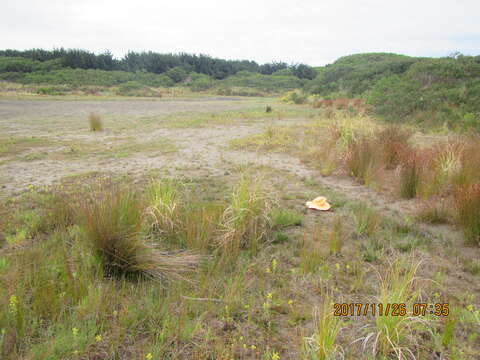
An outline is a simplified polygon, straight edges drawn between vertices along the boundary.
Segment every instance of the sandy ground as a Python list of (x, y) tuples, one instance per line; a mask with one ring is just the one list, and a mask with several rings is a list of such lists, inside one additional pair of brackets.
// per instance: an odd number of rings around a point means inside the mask
[[(358, 184), (349, 178), (336, 176), (323, 177), (316, 170), (309, 168), (294, 157), (284, 154), (275, 154), (230, 150), (228, 144), (233, 139), (261, 132), (269, 125), (292, 123), (292, 120), (261, 122), (239, 122), (234, 124), (192, 128), (166, 128), (162, 126), (162, 117), (181, 112), (218, 112), (252, 107), (252, 101), (216, 98), (190, 100), (80, 101), (30, 101), (0, 100), (0, 130), (8, 136), (36, 136), (53, 142), (57, 139), (74, 143), (79, 140), (107, 146), (120, 136), (133, 136), (139, 143), (167, 139), (177, 145), (178, 151), (172, 155), (138, 151), (124, 158), (105, 158), (91, 154), (68, 160), (43, 159), (31, 161), (22, 161), (12, 157), (0, 164), (0, 197), (7, 197), (33, 186), (49, 185), (65, 177), (99, 171), (137, 176), (153, 171), (170, 176), (180, 175), (191, 176), (215, 176), (227, 174), (237, 165), (265, 165), (302, 178), (313, 179), (321, 185), (342, 193), (350, 199), (358, 199), (366, 202), (386, 215), (402, 218), (415, 211), (415, 200), (406, 201), (390, 198)], [(86, 127), (86, 117), (91, 110), (101, 114), (113, 130), (108, 130), (101, 133), (90, 133)], [(449, 227), (421, 225), (421, 229), (435, 238), (458, 240), (461, 234)], [(152, 118), (160, 120), (146, 127), (142, 126), (141, 119)], [(58, 145), (43, 147), (41, 151), (58, 151)]]

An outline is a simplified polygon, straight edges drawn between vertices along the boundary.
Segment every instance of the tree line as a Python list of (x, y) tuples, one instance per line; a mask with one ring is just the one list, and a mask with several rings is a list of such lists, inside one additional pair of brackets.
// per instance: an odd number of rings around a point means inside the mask
[(187, 72), (194, 72), (208, 75), (216, 79), (223, 79), (240, 71), (247, 71), (266, 75), (270, 75), (286, 69), (299, 78), (312, 79), (316, 77), (316, 71), (310, 66), (303, 64), (289, 64), (282, 62), (275, 62), (263, 64), (248, 60), (228, 60), (212, 57), (207, 55), (182, 53), (176, 54), (171, 53), (141, 52), (129, 51), (122, 59), (117, 59), (108, 51), (98, 54), (90, 51), (79, 49), (68, 49), (61, 48), (50, 50), (39, 49), (21, 50), (0, 50), (0, 56), (21, 58), (44, 62), (54, 62), (63, 67), (69, 68), (111, 70), (118, 70), (132, 72), (146, 72), (161, 74), (175, 68), (180, 68)]

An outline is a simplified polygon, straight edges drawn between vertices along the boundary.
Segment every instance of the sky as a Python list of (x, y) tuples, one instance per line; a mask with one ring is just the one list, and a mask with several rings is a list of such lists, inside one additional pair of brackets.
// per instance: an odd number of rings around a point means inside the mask
[(446, 56), (458, 51), (466, 55), (480, 55), (480, 0), (290, 0), (133, 0), (0, 0), (0, 49), (59, 48), (79, 48), (97, 52), (110, 51), (119, 58), (129, 51), (181, 52), (205, 54), (220, 58), (254, 60), (260, 63), (282, 61), (289, 63), (304, 63), (314, 66), (325, 65), (342, 56), (366, 52), (391, 52), (414, 56)]

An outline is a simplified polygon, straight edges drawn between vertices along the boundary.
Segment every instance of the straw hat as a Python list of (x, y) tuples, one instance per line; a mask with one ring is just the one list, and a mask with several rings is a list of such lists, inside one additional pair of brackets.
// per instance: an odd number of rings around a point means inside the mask
[(332, 206), (328, 203), (326, 198), (322, 196), (319, 196), (312, 201), (308, 201), (306, 202), (306, 206), (311, 209), (326, 211), (330, 209), (331, 207)]

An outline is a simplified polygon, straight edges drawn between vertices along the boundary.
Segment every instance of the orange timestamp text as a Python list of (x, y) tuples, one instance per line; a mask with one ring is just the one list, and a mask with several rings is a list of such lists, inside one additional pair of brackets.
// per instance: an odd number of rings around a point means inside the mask
[(377, 316), (425, 316), (429, 315), (440, 316), (449, 316), (449, 303), (415, 303), (408, 305), (404, 303), (334, 303), (334, 316), (366, 316), (370, 315)]

